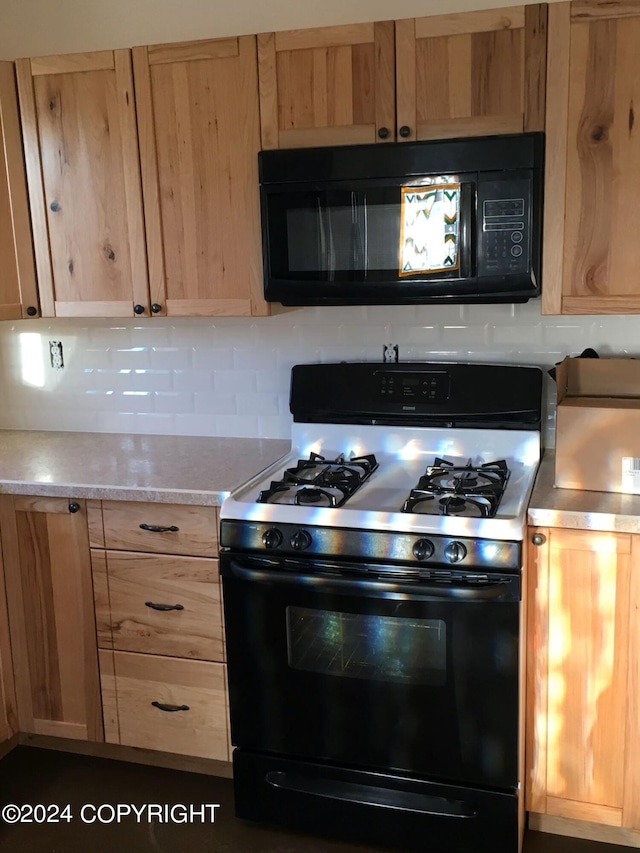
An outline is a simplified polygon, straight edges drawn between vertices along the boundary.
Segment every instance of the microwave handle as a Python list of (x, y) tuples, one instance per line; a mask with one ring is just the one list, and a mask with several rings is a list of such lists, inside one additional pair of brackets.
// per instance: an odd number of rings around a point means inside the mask
[(461, 250), (461, 277), (466, 278), (474, 277), (476, 273), (475, 254), (476, 235), (475, 220), (476, 183), (466, 182), (461, 184), (460, 200)]

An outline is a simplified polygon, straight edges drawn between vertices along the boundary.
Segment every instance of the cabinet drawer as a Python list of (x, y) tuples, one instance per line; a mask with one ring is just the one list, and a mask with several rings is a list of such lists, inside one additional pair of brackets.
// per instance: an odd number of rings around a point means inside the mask
[(222, 613), (218, 561), (206, 558), (93, 550), (92, 565), (96, 591), (107, 588), (107, 595), (95, 595), (99, 642), (101, 646), (118, 650), (217, 661), (224, 661)]
[[(102, 650), (100, 654), (101, 676), (107, 742), (225, 761), (229, 761), (226, 681), (224, 664)], [(183, 710), (166, 710), (176, 706)]]
[(218, 557), (217, 515), (214, 507), (193, 506), (131, 502), (116, 502), (104, 501), (102, 505), (102, 519), (104, 539), (99, 543), (92, 540), (92, 545), (109, 549), (128, 550), (167, 554), (179, 554), (208, 557)]

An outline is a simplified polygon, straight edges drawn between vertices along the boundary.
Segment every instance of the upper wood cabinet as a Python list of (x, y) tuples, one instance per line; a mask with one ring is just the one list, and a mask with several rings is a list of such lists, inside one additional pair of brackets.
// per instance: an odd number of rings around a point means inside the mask
[(0, 266), (0, 320), (16, 319), (37, 316), (39, 311), (31, 231), (17, 101), (15, 76), (13, 64), (9, 62), (0, 62), (0, 245), (2, 249), (2, 262)]
[(258, 37), (262, 139), (263, 148), (278, 148), (424, 139), (544, 130), (546, 39), (546, 4), (383, 22), (264, 34)]
[(544, 130), (544, 110), (546, 46), (546, 5), (529, 5), (401, 20), (396, 22), (397, 123), (399, 141)]
[(257, 154), (260, 149), (258, 86), (255, 36), (135, 48), (133, 55), (152, 307), (153, 312), (172, 316), (257, 315), (269, 313), (263, 290)]
[(640, 629), (638, 620), (640, 604), (640, 537), (623, 534), (561, 529), (536, 529), (541, 546), (530, 545), (528, 566), (529, 582), (527, 729), (528, 735), (526, 797), (526, 808), (534, 813), (640, 830)]
[(16, 62), (42, 312), (43, 316), (133, 316), (135, 312), (149, 314), (149, 302), (130, 51), (121, 50), (20, 60)]
[(640, 1), (613, 3), (603, 0), (580, 0), (549, 5), (549, 31), (547, 121), (547, 147), (542, 307), (543, 314), (640, 313), (640, 286), (638, 282), (640, 205), (640, 148), (635, 111), (640, 100), (640, 76), (638, 72), (638, 51), (640, 47)]
[(393, 141), (395, 122), (394, 67), (394, 22), (379, 22), (262, 34), (258, 36), (262, 145), (264, 149), (366, 143), (378, 141)]
[[(97, 741), (104, 740), (100, 695), (97, 646), (86, 508), (84, 502), (74, 502), (64, 498), (41, 498), (4, 495), (0, 497), (0, 522), (19, 725), (21, 732)], [(0, 645), (3, 630), (0, 624)]]

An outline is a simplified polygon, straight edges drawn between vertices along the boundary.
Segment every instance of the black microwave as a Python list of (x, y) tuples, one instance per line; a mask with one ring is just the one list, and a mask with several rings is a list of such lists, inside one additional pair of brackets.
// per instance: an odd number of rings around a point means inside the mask
[(540, 285), (544, 136), (541, 132), (510, 135), (405, 143), (262, 151), (259, 157), (265, 300), (293, 306), (312, 305), (462, 303), (522, 303), (540, 294)]

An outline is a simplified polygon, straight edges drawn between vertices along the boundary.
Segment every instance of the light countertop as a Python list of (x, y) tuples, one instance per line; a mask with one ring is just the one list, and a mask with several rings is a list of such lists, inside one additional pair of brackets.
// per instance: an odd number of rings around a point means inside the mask
[(640, 533), (640, 495), (633, 495), (555, 488), (554, 483), (555, 453), (547, 450), (540, 466), (529, 506), (528, 519), (530, 525), (559, 527), (610, 532)]
[(229, 491), (278, 459), (290, 449), (289, 440), (90, 433), (7, 430), (0, 430), (0, 493), (203, 505), (218, 506)]

